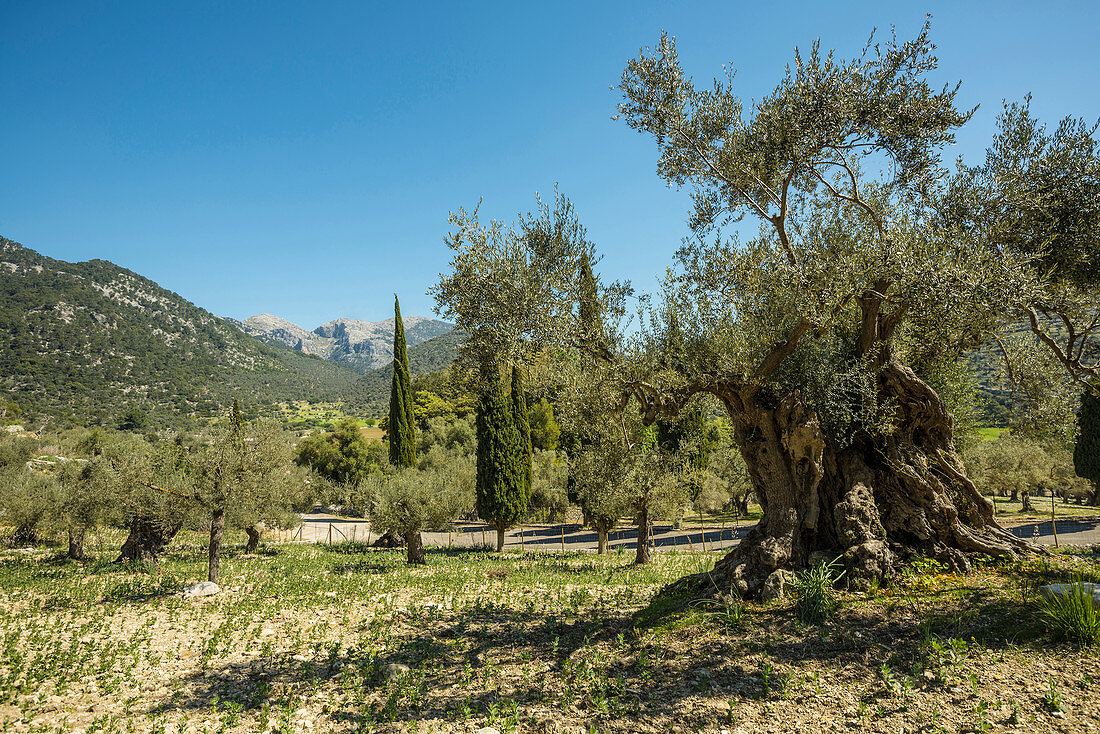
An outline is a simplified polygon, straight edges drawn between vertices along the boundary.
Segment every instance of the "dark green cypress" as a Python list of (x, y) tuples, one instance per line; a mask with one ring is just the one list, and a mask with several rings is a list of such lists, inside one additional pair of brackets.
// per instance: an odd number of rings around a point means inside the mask
[(416, 441), (411, 382), (404, 329), (398, 300), (395, 294), (395, 323), (393, 373), (388, 426), (389, 452), (390, 462), (397, 467), (412, 467), (416, 465)]
[(1100, 389), (1100, 385), (1094, 385), (1091, 390), (1088, 386), (1082, 394), (1080, 409), (1078, 413), (1078, 433), (1074, 451), (1074, 464), (1077, 475), (1092, 482), (1094, 488), (1092, 500), (1092, 505), (1100, 505), (1100, 397), (1092, 389)]
[(238, 400), (234, 399), (231, 412), (230, 423), (231, 431), (237, 434), (243, 433), (244, 427), (244, 423)]
[(517, 430), (519, 442), (519, 454), (521, 466), (523, 503), (525, 509), (530, 497), (533, 457), (530, 426), (522, 375), (521, 371), (518, 366), (513, 366), (511, 378), (511, 396), (513, 420)]
[(523, 463), (520, 454), (520, 437), (514, 421), (509, 397), (504, 393), (504, 384), (499, 371), (493, 370), (481, 395), (477, 419), (477, 455), (476, 504), (478, 515), (497, 530), (497, 551), (502, 550), (505, 530), (520, 521), (526, 514), (527, 497), (523, 490)]

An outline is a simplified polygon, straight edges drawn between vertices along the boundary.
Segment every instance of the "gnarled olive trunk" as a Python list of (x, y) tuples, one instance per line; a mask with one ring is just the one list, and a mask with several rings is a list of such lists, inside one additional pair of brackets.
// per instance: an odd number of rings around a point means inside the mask
[(73, 525), (68, 528), (68, 551), (67, 558), (74, 560), (85, 560), (84, 543), (85, 534), (86, 530), (85, 527), (80, 525)]
[(259, 529), (254, 526), (245, 527), (245, 531), (248, 539), (245, 548), (245, 553), (252, 553), (256, 551), (261, 537), (261, 533)]
[(770, 407), (754, 392), (748, 401), (738, 392), (719, 393), (730, 414), (764, 516), (735, 549), (717, 563), (712, 573), (689, 577), (676, 584), (698, 592), (733, 592), (745, 597), (757, 594), (770, 574), (780, 570), (793, 570), (836, 559), (847, 569), (846, 579), (857, 586), (887, 575), (911, 553), (923, 553), (962, 573), (970, 569), (970, 554), (1015, 555), (1030, 550), (1030, 546), (1002, 528), (993, 518), (993, 506), (968, 479), (953, 442), (953, 419), (938, 395), (909, 368), (891, 360), (879, 372), (879, 394), (895, 407), (894, 433), (883, 438), (859, 437), (843, 448), (835, 448), (797, 390)]
[(129, 523), (129, 533), (115, 562), (132, 561), (147, 563), (156, 563), (164, 549), (171, 541), (182, 527), (182, 522), (173, 522), (165, 523), (149, 517), (133, 517)]
[(606, 554), (608, 545), (608, 530), (603, 527), (596, 527), (597, 537), (597, 552), (600, 556)]
[(407, 543), (407, 565), (422, 565), (426, 564), (425, 553), (421, 533), (417, 531), (406, 533)]

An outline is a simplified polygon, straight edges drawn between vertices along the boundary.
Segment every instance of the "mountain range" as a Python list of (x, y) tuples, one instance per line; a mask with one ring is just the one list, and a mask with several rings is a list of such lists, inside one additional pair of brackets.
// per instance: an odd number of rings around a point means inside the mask
[[(75, 423), (108, 423), (128, 408), (138, 405), (163, 424), (179, 423), (223, 412), (238, 398), (247, 412), (266, 412), (276, 404), (299, 400), (343, 402), (348, 413), (381, 414), (389, 391), (376, 365), (392, 358), (392, 320), (373, 323), (341, 318), (310, 332), (273, 316), (254, 317), (244, 324), (212, 314), (138, 274), (104, 260), (71, 263), (50, 258), (0, 236), (0, 388), (30, 413), (49, 414)], [(452, 360), (462, 336), (446, 323), (412, 315), (406, 319), (411, 369), (415, 372), (442, 368)], [(291, 346), (282, 337), (297, 333), (288, 326), (301, 332)]]
[[(383, 367), (393, 360), (393, 339), (395, 320), (391, 318), (376, 322), (345, 318), (330, 321), (309, 331), (294, 323), (270, 314), (259, 314), (237, 324), (242, 331), (262, 341), (287, 347), (303, 353), (317, 356), (346, 366), (361, 373)], [(407, 344), (412, 346), (453, 331), (454, 325), (438, 320), (415, 315), (403, 317)]]

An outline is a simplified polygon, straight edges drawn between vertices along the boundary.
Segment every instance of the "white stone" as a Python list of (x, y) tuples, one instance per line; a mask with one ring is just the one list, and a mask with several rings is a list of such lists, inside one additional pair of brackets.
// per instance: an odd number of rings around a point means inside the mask
[(220, 592), (220, 587), (215, 582), (203, 581), (186, 588), (183, 592), (184, 598), (193, 598), (213, 595)]
[(388, 680), (392, 681), (397, 679), (401, 675), (409, 672), (410, 670), (409, 666), (399, 663), (391, 663), (386, 666), (386, 675)]
[(477, 730), (474, 734), (501, 734), (497, 729), (490, 727), (484, 727)]
[(1079, 588), (1092, 597), (1094, 608), (1100, 609), (1100, 584), (1085, 582), (1061, 584), (1053, 584), (1040, 587), (1040, 592), (1045, 598), (1052, 599), (1057, 597), (1064, 598), (1073, 593)]

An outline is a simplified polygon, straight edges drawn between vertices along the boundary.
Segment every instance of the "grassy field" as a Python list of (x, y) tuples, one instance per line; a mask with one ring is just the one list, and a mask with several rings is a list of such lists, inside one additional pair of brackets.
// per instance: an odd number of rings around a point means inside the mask
[(222, 594), (186, 601), (178, 591), (202, 577), (204, 550), (197, 535), (174, 547), (156, 570), (110, 565), (112, 536), (88, 563), (64, 562), (49, 548), (0, 552), (0, 731), (167, 732), (472, 732), (485, 725), (505, 732), (674, 731), (1097, 731), (1100, 651), (1050, 641), (1036, 615), (1035, 588), (1043, 581), (1100, 577), (1100, 558), (1062, 555), (980, 569), (964, 579), (927, 562), (891, 585), (865, 593), (841, 592), (836, 616), (821, 627), (800, 623), (789, 600), (763, 604), (650, 604), (656, 591), (679, 576), (709, 568), (716, 555), (661, 552), (648, 568), (632, 568), (629, 555), (429, 553), (427, 567), (407, 569), (400, 551), (369, 550), (357, 545), (268, 545), (251, 557), (232, 552), (223, 564)]

